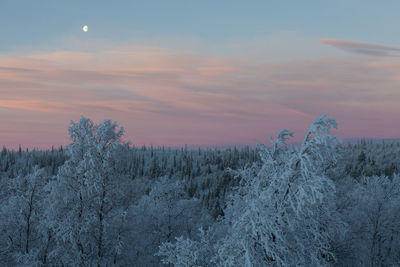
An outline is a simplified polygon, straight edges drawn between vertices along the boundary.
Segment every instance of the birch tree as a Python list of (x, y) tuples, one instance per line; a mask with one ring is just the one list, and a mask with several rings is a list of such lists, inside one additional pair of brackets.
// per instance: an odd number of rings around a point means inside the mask
[(118, 156), (118, 152), (121, 148), (124, 129), (118, 127), (117, 123), (106, 120), (97, 126), (91, 120), (83, 117), (78, 123), (71, 122), (69, 129), (70, 138), (72, 142), (67, 148), (71, 158), (60, 168), (57, 178), (51, 185), (51, 195), (49, 199), (49, 224), (54, 232), (57, 244), (51, 254), (53, 263), (67, 265), (94, 265), (101, 266), (116, 263), (122, 246), (120, 234), (118, 227), (126, 213), (121, 203), (125, 195), (125, 183), (124, 176), (119, 174), (116, 167)]

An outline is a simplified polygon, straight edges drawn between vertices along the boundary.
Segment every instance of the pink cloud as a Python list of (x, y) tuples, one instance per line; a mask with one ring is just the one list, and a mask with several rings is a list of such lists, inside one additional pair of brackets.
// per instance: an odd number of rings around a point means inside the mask
[(370, 137), (399, 137), (400, 127), (396, 114), (400, 114), (400, 96), (399, 89), (400, 66), (398, 61), (364, 58), (348, 59), (325, 58), (310, 60), (296, 60), (274, 63), (260, 63), (208, 56), (201, 54), (150, 47), (124, 47), (120, 49), (102, 51), (97, 53), (70, 52), (66, 51), (33, 54), (17, 57), (4, 55), (0, 57), (0, 133), (1, 145), (15, 147), (19, 145), (45, 147), (67, 143), (67, 128), (70, 120), (78, 120), (82, 114), (97, 121), (105, 119), (116, 120), (127, 129), (126, 139), (136, 144), (173, 145), (184, 145), (253, 144), (263, 142), (282, 128), (287, 128), (295, 131), (296, 140), (300, 141), (309, 123), (323, 112), (337, 119), (340, 126), (339, 137), (365, 136)]
[(389, 46), (371, 43), (367, 43), (363, 42), (335, 39), (321, 39), (320, 42), (324, 44), (330, 45), (337, 48), (344, 50), (348, 52), (359, 54), (374, 56), (393, 56), (397, 57), (400, 56), (400, 47)]

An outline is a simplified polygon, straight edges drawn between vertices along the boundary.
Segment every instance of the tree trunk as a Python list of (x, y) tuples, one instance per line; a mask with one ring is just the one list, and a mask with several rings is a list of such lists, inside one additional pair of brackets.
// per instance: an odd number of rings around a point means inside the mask
[[(78, 216), (78, 218), (79, 224), (81, 221), (81, 220), (83, 213), (83, 202), (82, 193), (80, 193), (80, 208)], [(80, 251), (81, 255), (80, 255), (82, 263), (83, 261), (84, 249), (79, 237), (78, 238), (77, 245)]]
[(25, 253), (29, 254), (29, 247), (30, 233), (31, 223), (30, 221), (33, 209), (33, 198), (35, 190), (35, 188), (32, 189), (34, 190), (32, 190), (29, 202), (29, 209), (27, 217), (26, 226), (26, 236)]
[(103, 242), (104, 220), (104, 213), (103, 215), (104, 209), (104, 202), (106, 194), (105, 185), (103, 182), (102, 194), (100, 208), (98, 215), (99, 217), (99, 230), (98, 249), (98, 265), (99, 267), (103, 256), (102, 250)]

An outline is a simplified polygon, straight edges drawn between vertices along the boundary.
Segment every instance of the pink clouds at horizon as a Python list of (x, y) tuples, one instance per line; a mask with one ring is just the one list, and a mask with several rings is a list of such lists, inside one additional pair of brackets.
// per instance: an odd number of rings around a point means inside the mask
[(264, 61), (251, 62), (235, 58), (211, 56), (193, 52), (142, 46), (128, 46), (123, 48), (104, 50), (96, 53), (64, 51), (33, 53), (22, 56), (0, 55), (0, 145), (15, 148), (20, 144), (24, 147), (48, 148), (68, 143), (67, 130), (70, 120), (78, 121), (81, 116), (89, 117), (97, 123), (107, 118), (116, 121), (126, 129), (125, 139), (137, 145), (145, 144), (179, 146), (186, 144), (210, 146), (219, 145), (254, 144), (266, 141), (283, 127), (295, 131), (295, 141), (300, 141), (312, 120), (324, 113), (337, 119), (340, 129), (333, 133), (342, 138), (366, 137), (371, 138), (400, 138), (400, 104), (400, 61), (395, 58), (372, 58), (359, 56), (287, 60), (273, 63)]

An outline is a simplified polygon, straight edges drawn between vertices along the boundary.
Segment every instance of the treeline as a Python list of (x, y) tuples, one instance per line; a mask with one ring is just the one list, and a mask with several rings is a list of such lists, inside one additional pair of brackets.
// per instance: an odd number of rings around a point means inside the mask
[[(189, 150), (186, 145), (184, 148), (171, 148), (147, 146), (136, 147), (132, 145), (126, 145), (124, 152), (124, 158), (125, 166), (121, 172), (125, 175), (129, 176), (132, 180), (136, 178), (144, 178), (150, 181), (165, 176), (170, 178), (179, 179), (183, 184), (185, 190), (189, 196), (201, 199), (210, 210), (214, 218), (221, 214), (222, 210), (220, 206), (226, 191), (233, 186), (234, 182), (231, 175), (224, 170), (229, 169), (239, 169), (260, 160), (259, 154), (257, 148), (244, 147), (240, 148), (214, 149), (208, 149), (200, 148), (193, 150)], [(23, 150), (20, 148), (16, 151), (3, 147), (0, 156), (0, 174), (2, 177), (13, 178), (20, 176), (25, 176), (32, 172), (33, 168), (37, 166), (45, 171), (46, 175), (52, 176), (57, 175), (58, 169), (70, 156), (68, 152), (62, 146), (56, 149), (54, 147), (50, 150)]]
[[(161, 176), (175, 177), (185, 182), (185, 189), (191, 197), (204, 198), (204, 191), (214, 192), (214, 197), (219, 199), (219, 192), (226, 190), (232, 185), (232, 178), (226, 169), (236, 170), (260, 161), (259, 151), (258, 147), (250, 147), (219, 149), (208, 149), (200, 148), (193, 150), (186, 148), (172, 148), (147, 146), (137, 147), (129, 145), (125, 156), (127, 165), (124, 172), (132, 178), (143, 177), (150, 179), (155, 179)], [(371, 140), (361, 139), (355, 143), (337, 146), (337, 152), (339, 156), (337, 168), (334, 173), (340, 173), (358, 179), (364, 176), (383, 175), (391, 177), (400, 170), (400, 141), (387, 141), (375, 142)], [(20, 148), (16, 151), (3, 147), (0, 154), (0, 172), (2, 177), (13, 178), (26, 175), (32, 172), (34, 165), (44, 169), (47, 175), (56, 175), (59, 167), (69, 158), (68, 152), (62, 147), (46, 150), (24, 150)]]
[[(156, 178), (160, 176), (174, 176), (178, 177), (182, 180), (187, 180), (195, 177), (213, 173), (218, 170), (223, 171), (227, 168), (235, 169), (242, 168), (247, 164), (251, 164), (260, 159), (256, 148), (251, 148), (247, 146), (242, 148), (228, 148), (223, 150), (217, 149), (207, 149), (199, 148), (195, 150), (188, 150), (187, 146), (184, 148), (171, 148), (147, 146), (137, 147), (131, 145), (127, 145), (126, 159), (127, 163), (126, 170), (132, 178), (141, 177)], [(57, 174), (58, 167), (62, 166), (69, 157), (68, 152), (61, 146), (61, 148), (48, 150), (22, 150), (21, 148), (17, 151), (8, 149), (4, 146), (0, 153), (0, 172), (9, 178), (13, 178), (19, 175), (24, 175), (31, 172), (34, 166), (38, 166), (45, 169), (46, 173), (54, 175)]]
[(349, 144), (343, 148), (341, 152), (342, 156), (341, 164), (344, 165), (344, 171), (352, 177), (355, 178), (359, 178), (363, 176), (384, 175), (389, 177), (393, 177), (394, 173), (399, 173), (400, 167), (400, 162), (399, 158), (400, 154), (400, 141), (382, 141), (378, 143), (373, 143), (372, 140), (368, 140), (362, 139), (356, 144)]
[(4, 176), (10, 178), (14, 178), (21, 175), (26, 175), (32, 172), (34, 166), (38, 166), (45, 169), (47, 174), (52, 175), (56, 175), (59, 167), (64, 164), (65, 160), (68, 158), (68, 154), (64, 150), (62, 146), (57, 150), (53, 148), (50, 150), (35, 150), (37, 149), (31, 151), (27, 150), (22, 150), (20, 146), (19, 151), (9, 150), (5, 147), (3, 147), (0, 153), (0, 173)]

